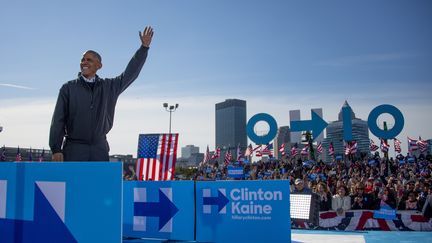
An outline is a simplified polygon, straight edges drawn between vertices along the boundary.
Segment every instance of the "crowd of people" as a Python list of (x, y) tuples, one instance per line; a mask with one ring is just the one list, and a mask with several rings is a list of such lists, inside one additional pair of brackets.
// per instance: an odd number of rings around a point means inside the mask
[(218, 162), (201, 166), (193, 179), (198, 180), (219, 180), (234, 179), (229, 176), (230, 167), (244, 168), (242, 180), (258, 180), (285, 179), (290, 180), (291, 192), (300, 193), (315, 193), (319, 195), (320, 201), (320, 211), (334, 210), (339, 213), (349, 210), (363, 209), (376, 210), (385, 205), (397, 210), (423, 210), (428, 195), (432, 195), (432, 157), (430, 153), (416, 157), (409, 154), (405, 156), (399, 154), (395, 159), (382, 157), (378, 153), (359, 159), (334, 160), (330, 164), (322, 161), (316, 162), (303, 158), (286, 158), (279, 160), (271, 159), (266, 162), (261, 160), (255, 163), (239, 163), (219, 166)]

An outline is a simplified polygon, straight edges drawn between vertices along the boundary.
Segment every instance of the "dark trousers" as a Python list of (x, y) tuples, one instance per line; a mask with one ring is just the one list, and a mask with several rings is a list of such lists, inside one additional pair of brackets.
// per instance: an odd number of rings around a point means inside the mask
[(93, 144), (86, 144), (77, 142), (67, 141), (66, 142), (63, 148), (64, 161), (109, 161), (109, 146), (107, 140), (103, 140)]

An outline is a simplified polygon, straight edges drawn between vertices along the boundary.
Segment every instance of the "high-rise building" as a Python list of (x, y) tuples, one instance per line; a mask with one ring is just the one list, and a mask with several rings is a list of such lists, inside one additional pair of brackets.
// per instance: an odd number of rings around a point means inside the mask
[[(343, 120), (342, 109), (345, 107), (350, 107), (346, 100), (338, 115), (338, 120), (333, 122), (329, 123), (326, 129), (326, 137), (323, 141), (323, 145), (324, 151), (322, 156), (324, 161), (330, 161), (331, 159), (328, 155), (328, 150), (330, 143), (332, 143), (335, 151), (335, 155), (344, 155), (344, 141)], [(362, 155), (360, 154), (366, 155), (370, 153), (369, 146), (370, 141), (369, 138), (368, 122), (355, 117), (355, 112), (351, 109), (352, 135), (352, 139), (357, 142), (357, 155)]]
[[(292, 132), (291, 130), (290, 135), (290, 139), (292, 143), (296, 143), (300, 144), (301, 142), (301, 136), (302, 136), (301, 132)], [(290, 110), (289, 113), (290, 118), (290, 122), (293, 121), (299, 121), (301, 120), (300, 115), (300, 110)]]
[(279, 150), (279, 149), (283, 143), (285, 147), (285, 152), (289, 154), (290, 152), (290, 130), (289, 126), (281, 126), (283, 127), (279, 127), (278, 132), (275, 139), (274, 140), (274, 154), (275, 158), (282, 158), (281, 153)]
[(215, 104), (216, 114), (216, 123), (215, 121), (216, 126), (215, 130), (216, 138), (216, 147), (220, 147), (222, 150), (221, 156), (222, 160), (225, 153), (228, 149), (231, 150), (232, 155), (233, 153), (234, 155), (239, 144), (243, 152), (247, 145), (246, 124), (246, 101), (237, 99), (228, 99), (223, 102)]
[(199, 153), (199, 147), (193, 146), (195, 145), (186, 145), (186, 146), (181, 148), (181, 156), (182, 158), (186, 158), (186, 159), (190, 157), (191, 157), (192, 154)]

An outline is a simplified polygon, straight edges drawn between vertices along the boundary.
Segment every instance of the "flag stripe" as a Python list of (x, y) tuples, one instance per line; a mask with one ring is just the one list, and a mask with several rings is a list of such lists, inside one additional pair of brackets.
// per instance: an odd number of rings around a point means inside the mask
[[(168, 149), (165, 145), (165, 136), (162, 136), (162, 140), (160, 146), (161, 151), (160, 152), (160, 157), (163, 158), (164, 158), (165, 154), (165, 151), (167, 151), (166, 154), (169, 155), (169, 150), (168, 152), (169, 147), (168, 145)], [(165, 163), (162, 162), (162, 163), (159, 169), (158, 179), (164, 180), (166, 179), (162, 177), (165, 172)], [(164, 159), (160, 160), (163, 161), (163, 160)]]
[(166, 144), (166, 148), (168, 152), (167, 152), (166, 156), (164, 156), (162, 162), (164, 166), (164, 175), (163, 180), (167, 180), (169, 178), (168, 175), (169, 167), (171, 166), (169, 161), (170, 161), (171, 146), (172, 140), (172, 134), (169, 134), (168, 136), (168, 140)]
[(143, 180), (148, 180), (148, 178), (149, 164), (147, 160), (148, 159), (144, 159), (143, 157), (142, 161), (143, 159), (143, 167), (142, 171), (143, 170), (142, 174)]
[(177, 155), (178, 138), (179, 134), (175, 134), (175, 140), (173, 150), (172, 162), (171, 171), (172, 171), (171, 175), (171, 179), (174, 179), (175, 171), (175, 167)]

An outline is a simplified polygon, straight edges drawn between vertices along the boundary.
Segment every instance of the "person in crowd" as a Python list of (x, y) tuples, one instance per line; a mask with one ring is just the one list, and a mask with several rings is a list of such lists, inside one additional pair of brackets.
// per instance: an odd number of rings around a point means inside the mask
[(410, 194), (413, 193), (414, 193), (415, 196), (415, 182), (414, 180), (410, 180), (406, 183), (404, 192), (400, 200), (398, 208), (400, 210), (407, 210), (406, 203)]
[(373, 199), (370, 194), (364, 193), (364, 184), (362, 183), (358, 183), (356, 186), (355, 190), (356, 190), (354, 194), (352, 195), (351, 196), (351, 202), (352, 208), (353, 210), (362, 209), (373, 209), (374, 202)]
[(415, 192), (412, 192), (408, 194), (408, 198), (405, 202), (405, 209), (403, 210), (419, 210), (419, 207), (416, 194)]
[(298, 178), (294, 180), (294, 188), (293, 193), (304, 194), (310, 194), (313, 192), (307, 187), (305, 187), (304, 179)]
[(423, 207), (422, 210), (422, 214), (426, 219), (432, 218), (432, 184), (428, 189), (428, 194)]
[(374, 179), (373, 177), (369, 177), (369, 178), (366, 183), (364, 190), (364, 193), (370, 194), (374, 192)]
[(319, 182), (316, 187), (315, 193), (319, 196), (320, 211), (329, 211), (331, 208), (332, 196), (327, 186), (324, 182)]
[(419, 208), (423, 208), (424, 205), (427, 199), (427, 196), (430, 195), (429, 192), (429, 187), (430, 187), (429, 183), (424, 183), (421, 191), (419, 192), (418, 197)]
[(379, 209), (382, 204), (383, 203), (384, 203), (389, 206), (393, 209), (395, 209), (397, 205), (397, 203), (394, 191), (393, 190), (389, 185), (388, 187), (384, 187), (383, 191), (379, 193), (378, 194), (378, 200), (377, 204), (376, 209)]
[(336, 213), (340, 216), (344, 214), (347, 211), (351, 209), (351, 199), (347, 194), (348, 189), (344, 186), (339, 186), (337, 190), (337, 194), (333, 196), (332, 201), (332, 210), (336, 211)]

